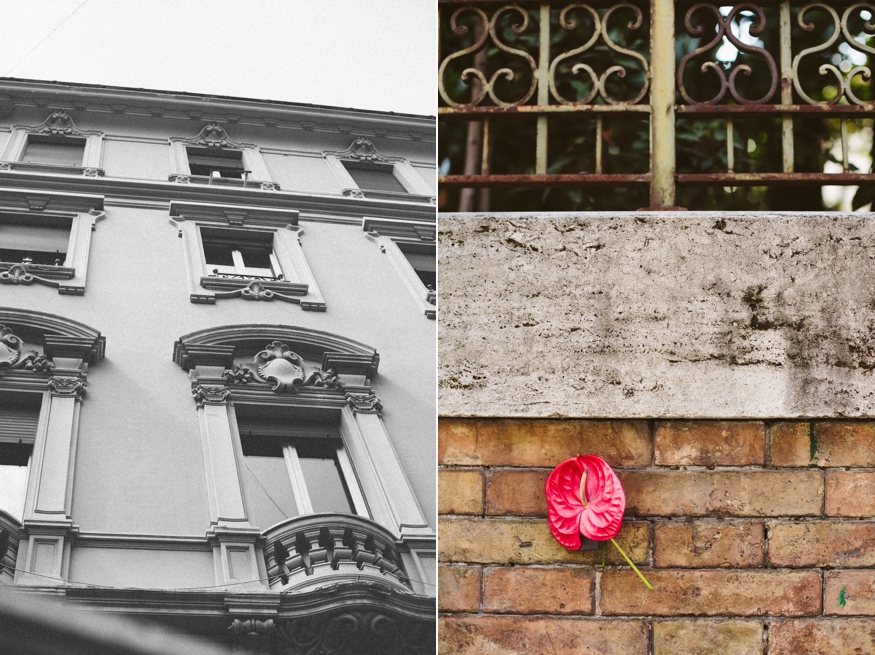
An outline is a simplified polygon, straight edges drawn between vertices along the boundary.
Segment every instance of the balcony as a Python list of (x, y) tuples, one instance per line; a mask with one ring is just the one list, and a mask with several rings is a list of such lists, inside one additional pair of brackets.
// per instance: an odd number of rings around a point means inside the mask
[(354, 515), (328, 514), (316, 514), (286, 520), (271, 527), (265, 533), (265, 554), (268, 576), (274, 589), (311, 589), (321, 585), (357, 581), (369, 581), (387, 584), (405, 592), (411, 592), (411, 587), (395, 545), (395, 537), (386, 529), (370, 520)]
[(21, 525), (17, 520), (10, 515), (0, 510), (0, 584), (12, 584), (14, 578)]

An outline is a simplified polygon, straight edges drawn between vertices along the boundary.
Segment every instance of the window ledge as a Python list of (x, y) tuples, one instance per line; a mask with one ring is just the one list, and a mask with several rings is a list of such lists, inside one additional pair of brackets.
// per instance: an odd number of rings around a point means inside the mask
[(0, 261), (0, 271), (11, 273), (12, 269), (16, 267), (23, 269), (22, 274), (37, 276), (41, 278), (55, 280), (66, 280), (74, 278), (76, 273), (75, 268), (61, 266), (18, 262), (4, 262)]
[(309, 285), (305, 283), (295, 283), (279, 280), (273, 280), (257, 277), (237, 276), (229, 275), (213, 275), (201, 277), (200, 283), (203, 288), (222, 291), (235, 290), (250, 286), (253, 282), (258, 282), (263, 288), (289, 295), (306, 296), (309, 290)]
[(434, 196), (416, 194), (405, 192), (371, 190), (355, 188), (345, 188), (342, 192), (344, 196), (361, 199), (396, 200), (408, 202), (413, 202), (428, 203), (434, 205), (436, 201)]
[(104, 169), (100, 168), (39, 163), (23, 162), (2, 161), (0, 164), (0, 171), (19, 170), (25, 172), (80, 175), (88, 177), (103, 177), (105, 173)]
[(274, 588), (300, 590), (348, 580), (369, 580), (393, 586), (407, 592), (412, 592), (411, 584), (405, 572), (392, 534), (384, 527), (366, 518), (349, 514), (315, 514), (284, 520), (263, 532), (266, 541), (264, 550), (268, 575)]
[(222, 186), (264, 190), (271, 191), (281, 191), (280, 184), (274, 182), (251, 179), (221, 178), (206, 176), (186, 174), (172, 174), (167, 177), (170, 182), (174, 182), (178, 184), (199, 184), (211, 186)]

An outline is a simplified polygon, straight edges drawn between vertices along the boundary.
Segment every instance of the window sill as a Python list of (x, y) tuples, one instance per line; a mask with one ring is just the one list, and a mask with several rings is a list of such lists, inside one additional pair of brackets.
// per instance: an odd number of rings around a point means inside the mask
[(16, 262), (0, 262), (0, 271), (8, 272), (14, 267), (21, 267), (29, 274), (52, 280), (68, 280), (74, 278), (76, 273), (75, 268), (53, 265)]
[(434, 205), (437, 202), (435, 196), (422, 195), (405, 192), (382, 191), (353, 188), (345, 188), (342, 192), (344, 196), (361, 199), (396, 200), (407, 202), (415, 202), (426, 203)]
[(295, 283), (278, 280), (272, 280), (255, 277), (223, 275), (212, 275), (202, 277), (200, 281), (201, 286), (206, 289), (224, 291), (240, 289), (248, 286), (257, 281), (263, 288), (289, 295), (304, 296), (309, 292), (309, 285), (305, 283)]
[(55, 174), (81, 175), (87, 177), (103, 177), (105, 173), (104, 169), (90, 167), (74, 166), (25, 162), (14, 162), (4, 161), (0, 163), (0, 171), (19, 170), (25, 172), (31, 172)]
[(280, 185), (274, 182), (249, 179), (246, 180), (234, 178), (219, 178), (208, 176), (177, 174), (172, 174), (167, 177), (170, 182), (174, 182), (178, 184), (195, 184), (211, 186), (221, 186), (254, 189), (258, 189), (270, 191), (281, 191)]

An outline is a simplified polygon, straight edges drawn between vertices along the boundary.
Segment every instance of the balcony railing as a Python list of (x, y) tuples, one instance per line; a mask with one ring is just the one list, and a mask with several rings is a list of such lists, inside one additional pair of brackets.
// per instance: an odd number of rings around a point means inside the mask
[[(875, 4), (864, 2), (803, 2), (780, 0), (728, 4), (666, 0), (606, 2), (527, 2), (439, 0), (440, 46), (439, 83), (442, 157), (451, 169), (439, 178), (441, 189), (547, 187), (648, 189), (651, 208), (677, 205), (677, 188), (710, 187), (857, 185), (875, 183), (871, 167), (872, 120), (875, 115), (875, 89), (870, 68), (875, 52)], [(862, 139), (863, 160), (855, 159), (852, 145)]]
[(354, 515), (330, 514), (316, 514), (291, 519), (275, 525), (265, 532), (265, 554), (268, 575), (274, 588), (300, 589), (330, 582), (369, 579), (397, 586), (407, 591), (411, 587), (395, 545), (395, 539), (386, 529), (370, 520)]

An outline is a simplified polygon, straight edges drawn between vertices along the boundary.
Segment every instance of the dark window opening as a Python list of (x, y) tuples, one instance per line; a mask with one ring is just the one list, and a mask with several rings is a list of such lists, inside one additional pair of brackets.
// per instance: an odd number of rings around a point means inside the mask
[(209, 275), (266, 278), (282, 280), (283, 276), (273, 250), (273, 232), (264, 232), (206, 228), (201, 228), (204, 258)]
[(23, 514), (29, 464), (33, 451), (33, 445), (37, 431), (42, 394), (11, 392), (0, 392), (0, 509), (20, 520)]
[(347, 171), (360, 189), (367, 190), (396, 192), (407, 193), (406, 189), (394, 175), (394, 166), (390, 164), (347, 162), (342, 162)]
[(237, 150), (232, 150), (197, 148), (187, 148), (189, 167), (192, 175), (226, 178), (242, 179), (245, 171), (241, 151)]
[(431, 290), (437, 290), (437, 285), (436, 260), (434, 246), (429, 245), (409, 244), (399, 244), (399, 248), (423, 284)]
[(83, 161), (86, 140), (82, 138), (30, 134), (27, 138), (27, 143), (20, 161), (30, 163), (51, 164), (67, 166), (81, 166)]
[(57, 217), (29, 215), (25, 216), (0, 216), (0, 261), (7, 263), (23, 263), (26, 259), (36, 264), (47, 265), (64, 265), (66, 259), (72, 220)]

